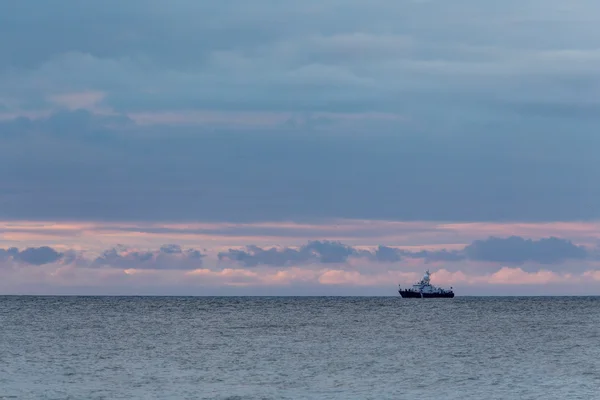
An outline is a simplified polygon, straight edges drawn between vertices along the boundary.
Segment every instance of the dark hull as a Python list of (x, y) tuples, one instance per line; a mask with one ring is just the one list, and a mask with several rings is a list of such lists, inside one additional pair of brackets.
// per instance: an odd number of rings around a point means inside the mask
[(399, 291), (399, 292), (402, 298), (451, 298), (455, 297), (453, 292), (443, 293), (422, 293), (414, 291), (400, 290)]

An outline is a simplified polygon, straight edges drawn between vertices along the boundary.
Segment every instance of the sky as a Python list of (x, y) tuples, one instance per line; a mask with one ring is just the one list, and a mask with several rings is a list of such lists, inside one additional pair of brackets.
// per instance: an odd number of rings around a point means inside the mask
[(202, 2), (191, 0), (80, 1), (7, 0), (0, 2), (0, 121), (0, 294), (397, 295), (397, 284), (411, 285), (429, 268), (434, 284), (454, 287), (458, 295), (597, 294), (600, 290), (600, 135), (596, 132), (600, 116), (600, 5), (597, 1), (507, 0), (503, 2), (414, 0), (277, 0)]

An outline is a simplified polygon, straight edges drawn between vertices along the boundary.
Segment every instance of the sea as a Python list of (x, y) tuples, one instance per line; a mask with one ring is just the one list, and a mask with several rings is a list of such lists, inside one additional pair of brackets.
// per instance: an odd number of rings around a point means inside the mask
[(0, 399), (381, 399), (600, 399), (600, 297), (457, 297), (453, 299), (405, 299), (395, 297), (63, 297), (0, 296)]

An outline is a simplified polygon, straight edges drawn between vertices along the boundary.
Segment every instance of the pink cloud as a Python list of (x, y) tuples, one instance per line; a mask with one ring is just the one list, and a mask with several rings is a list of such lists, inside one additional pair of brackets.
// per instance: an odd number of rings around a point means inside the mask
[[(324, 287), (333, 286), (351, 288), (376, 288), (383, 293), (391, 295), (395, 292), (397, 285), (409, 286), (420, 278), (423, 271), (399, 270), (346, 270), (340, 267), (326, 268), (320, 265), (274, 269), (270, 268), (227, 268), (223, 269), (201, 268), (189, 271), (177, 270), (162, 270), (103, 268), (91, 268), (68, 264), (55, 263), (41, 266), (27, 266), (8, 264), (0, 265), (0, 293), (11, 293), (17, 288), (34, 287), (41, 284), (53, 286), (59, 293), (62, 288), (85, 286), (110, 289), (113, 285), (135, 288), (167, 286), (173, 288), (180, 286), (213, 287), (237, 287), (250, 289), (254, 287), (284, 287), (292, 285), (302, 285), (310, 287)], [(432, 272), (432, 283), (443, 287), (453, 286), (462, 295), (495, 287), (515, 291), (511, 288), (553, 285), (566, 292), (586, 282), (588, 288), (600, 289), (600, 269), (591, 269), (580, 274), (560, 273), (543, 270), (528, 272), (520, 268), (504, 267), (492, 273), (468, 273), (460, 270), (452, 272), (442, 268)]]
[(206, 124), (245, 126), (268, 126), (279, 125), (285, 122), (291, 115), (284, 113), (260, 112), (226, 112), (202, 110), (189, 110), (187, 111), (173, 111), (151, 112), (131, 113), (127, 115), (139, 125), (202, 125)]
[(595, 274), (595, 271), (589, 271), (576, 275), (568, 273), (559, 273), (541, 269), (534, 272), (527, 272), (520, 268), (501, 267), (497, 272), (485, 274), (480, 274), (466, 273), (462, 271), (450, 272), (444, 269), (432, 273), (432, 279), (441, 284), (498, 285), (507, 285), (511, 286), (518, 285), (544, 285), (557, 283), (564, 284), (576, 283), (581, 282), (584, 277)]
[(383, 273), (371, 274), (364, 274), (357, 271), (335, 270), (326, 270), (321, 273), (318, 279), (318, 283), (325, 285), (365, 286), (384, 286), (392, 284), (394, 287), (399, 283), (403, 281), (416, 281), (419, 276), (418, 273), (394, 271), (388, 271)]
[(319, 272), (311, 269), (294, 267), (283, 270), (280, 270), (266, 274), (262, 279), (262, 283), (269, 285), (288, 285), (294, 283), (312, 283), (317, 280)]
[(127, 116), (140, 125), (221, 125), (232, 126), (269, 127), (280, 126), (291, 121), (301, 125), (309, 124), (313, 121), (319, 121), (324, 118), (330, 121), (352, 123), (356, 121), (370, 120), (389, 121), (400, 121), (405, 119), (402, 115), (387, 113), (335, 113), (329, 112), (313, 113), (308, 118), (304, 116), (297, 118), (292, 113), (284, 112), (256, 112), (197, 110), (186, 110), (182, 111), (165, 111), (130, 113)]
[(11, 120), (21, 117), (32, 119), (36, 119), (43, 118), (47, 117), (51, 115), (51, 110), (34, 111), (16, 110), (5, 112), (0, 113), (0, 121), (4, 121)]
[(183, 245), (217, 248), (222, 248), (250, 245), (295, 245), (310, 240), (325, 239), (342, 241), (348, 245), (373, 247), (381, 244), (406, 249), (423, 250), (458, 249), (475, 240), (491, 236), (503, 237), (517, 235), (529, 238), (539, 238), (553, 236), (568, 238), (579, 244), (590, 246), (598, 245), (600, 238), (600, 222), (564, 223), (472, 223), (445, 224), (429, 222), (366, 221), (356, 220), (328, 220), (321, 223), (267, 222), (242, 224), (222, 223), (142, 223), (122, 222), (116, 223), (72, 222), (8, 221), (0, 221), (0, 246), (13, 246), (59, 244), (74, 247), (99, 250), (119, 243), (130, 246), (157, 246), (166, 242), (176, 242)]
[[(373, 250), (378, 243), (409, 251), (452, 249), (461, 249), (473, 239), (482, 239), (489, 235), (504, 236), (515, 234), (534, 238), (552, 236), (571, 238), (577, 243), (594, 243), (600, 229), (598, 222), (579, 223), (501, 224), (477, 223), (443, 224), (431, 222), (411, 222), (338, 220), (319, 223), (269, 222), (241, 224), (223, 223), (132, 223), (0, 221), (0, 248), (50, 246), (60, 251), (74, 250), (69, 257), (46, 265), (21, 265), (8, 258), (0, 262), (0, 293), (12, 292), (15, 287), (30, 287), (41, 283), (60, 288), (80, 285), (98, 287), (109, 287), (126, 283), (131, 285), (180, 286), (187, 285), (249, 288), (262, 286), (283, 287), (294, 285), (307, 285), (311, 287), (390, 288), (398, 284), (408, 285), (419, 279), (425, 269), (430, 268), (436, 285), (461, 287), (462, 294), (485, 288), (515, 288), (528, 286), (549, 287), (560, 285), (566, 291), (584, 285), (598, 286), (600, 281), (600, 261), (593, 258), (562, 262), (547, 266), (528, 262), (515, 269), (499, 263), (465, 260), (428, 262), (422, 258), (404, 257), (400, 260), (385, 262), (367, 257), (351, 257), (340, 263), (312, 263), (280, 267), (276, 265), (247, 267), (235, 262), (219, 263), (217, 252), (253, 244), (261, 246), (300, 246), (313, 239), (339, 240), (358, 249)], [(130, 249), (120, 249), (120, 255), (126, 258), (135, 249), (150, 252), (167, 243), (176, 243), (184, 248), (195, 248), (208, 256), (196, 264), (184, 264), (188, 270), (151, 270), (140, 264), (123, 264), (90, 268), (90, 260), (117, 244), (125, 244)]]
[(587, 279), (600, 282), (600, 270), (594, 270), (592, 271), (586, 271), (583, 275), (584, 278)]
[(82, 92), (72, 92), (52, 95), (48, 97), (52, 103), (70, 110), (82, 109), (95, 110), (98, 108), (98, 104), (106, 97), (106, 93), (98, 91), (84, 91)]
[(512, 268), (504, 267), (486, 278), (486, 282), (491, 284), (514, 285), (540, 285), (552, 283), (568, 283), (573, 282), (574, 277), (570, 274), (560, 274), (546, 270), (542, 270), (535, 272), (526, 272), (519, 268)]

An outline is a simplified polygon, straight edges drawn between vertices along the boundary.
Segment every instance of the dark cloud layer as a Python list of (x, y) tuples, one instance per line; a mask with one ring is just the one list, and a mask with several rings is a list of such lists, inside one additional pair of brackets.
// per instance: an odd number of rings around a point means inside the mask
[(88, 259), (77, 251), (72, 250), (61, 252), (47, 246), (27, 248), (23, 250), (16, 248), (0, 249), (0, 261), (11, 261), (25, 265), (41, 265), (59, 262), (63, 264), (69, 264), (73, 263), (85, 267), (91, 266), (98, 267), (106, 266), (126, 269), (130, 268), (139, 269), (195, 269), (202, 266), (202, 259), (205, 255), (194, 249), (184, 249), (180, 246), (175, 244), (163, 245), (159, 250), (140, 251), (129, 249), (123, 246), (118, 246), (105, 251), (102, 255), (94, 259)]
[(596, 200), (600, 195), (600, 160), (593, 151), (600, 146), (600, 135), (571, 131), (535, 133), (515, 126), (481, 127), (482, 132), (420, 132), (409, 126), (399, 129), (396, 134), (365, 131), (365, 135), (321, 134), (304, 132), (256, 131), (242, 132), (179, 128), (140, 128), (83, 112), (63, 113), (59, 122), (52, 119), (33, 121), (25, 119), (0, 122), (0, 219), (62, 219), (164, 221), (231, 221), (304, 220), (330, 218), (479, 221), (484, 220), (554, 220), (591, 219), (600, 217), (600, 205)]
[(202, 267), (202, 259), (204, 256), (200, 251), (193, 249), (183, 250), (180, 245), (171, 244), (162, 246), (159, 250), (153, 251), (133, 251), (121, 246), (106, 251), (100, 256), (93, 261), (92, 266), (107, 266), (126, 269), (196, 269)]
[(373, 255), (374, 259), (381, 262), (395, 262), (400, 261), (401, 257), (401, 252), (394, 248), (389, 247), (380, 245), (375, 251)]
[(578, 260), (585, 259), (588, 255), (588, 251), (583, 247), (575, 245), (570, 241), (553, 237), (541, 239), (537, 241), (516, 236), (512, 236), (504, 239), (492, 237), (486, 240), (477, 240), (465, 248), (464, 252), (469, 259), (480, 261), (488, 261), (493, 262), (518, 264), (526, 262), (534, 262), (544, 264), (549, 264), (558, 263), (569, 259)]
[(349, 246), (344, 245), (339, 242), (327, 241), (312, 241), (298, 249), (290, 248), (277, 249), (277, 248), (264, 249), (257, 246), (249, 246), (244, 250), (231, 249), (226, 252), (222, 252), (218, 254), (219, 260), (228, 260), (235, 261), (247, 266), (267, 265), (276, 266), (282, 266), (298, 264), (317, 263), (344, 263), (350, 256), (358, 254), (356, 250)]
[(11, 259), (18, 262), (34, 265), (41, 265), (55, 262), (66, 256), (66, 254), (59, 252), (52, 248), (47, 246), (28, 248), (20, 251), (18, 248), (0, 249), (0, 260)]
[[(478, 240), (460, 250), (419, 251), (413, 252), (386, 246), (379, 246), (371, 251), (348, 246), (338, 241), (316, 240), (299, 247), (263, 248), (253, 245), (247, 246), (244, 250), (234, 249), (218, 253), (218, 260), (225, 265), (232, 263), (248, 267), (265, 266), (279, 267), (312, 264), (341, 264), (353, 259), (369, 262), (396, 263), (408, 258), (423, 259), (426, 263), (433, 262), (455, 263), (465, 260), (518, 265), (526, 263), (545, 264), (557, 264), (570, 260), (582, 260), (596, 257), (597, 250), (590, 251), (567, 240), (553, 237), (535, 240), (513, 236), (506, 238), (491, 237), (485, 240)], [(178, 244), (166, 244), (155, 250), (142, 251), (119, 246), (107, 250), (95, 259), (90, 260), (72, 250), (61, 252), (47, 246), (20, 250), (16, 248), (0, 249), (0, 261), (11, 260), (21, 264), (40, 265), (57, 262), (65, 264), (74, 263), (84, 266), (104, 267), (105, 266), (126, 269), (196, 269), (202, 267), (205, 254), (195, 249), (184, 249)]]
[(110, 0), (100, 2), (11, 0), (0, 2), (0, 55), (0, 219), (183, 221), (199, 220), (232, 221), (299, 220), (338, 218), (449, 221), (538, 221), (600, 219), (600, 169), (598, 123), (600, 68), (595, 32), (600, 24), (600, 3), (551, 0), (503, 1), (501, 7), (476, 0), (438, 1), (387, 0), (363, 1), (307, 0), (303, 1), (233, 0), (227, 2)]
[(298, 249), (288, 248), (279, 249), (273, 248), (266, 250), (256, 246), (250, 246), (245, 250), (230, 250), (226, 252), (219, 253), (219, 259), (235, 261), (247, 266), (267, 265), (280, 266), (314, 263), (341, 263), (347, 261), (350, 257), (366, 259), (379, 262), (397, 262), (405, 258), (417, 258), (422, 259), (426, 262), (456, 262), (467, 260), (509, 264), (522, 264), (528, 262), (544, 264), (555, 264), (570, 260), (582, 260), (588, 258), (591, 254), (584, 247), (575, 245), (567, 240), (554, 237), (534, 240), (514, 236), (506, 238), (499, 238), (491, 237), (485, 240), (477, 240), (460, 251), (456, 250), (423, 251), (413, 252), (380, 245), (375, 251), (359, 250), (342, 244), (338, 242), (318, 241), (312, 242)]
[(445, 250), (434, 251), (422, 250), (424, 251), (413, 252), (401, 251), (400, 253), (408, 257), (415, 258), (419, 258), (423, 259), (428, 262), (437, 262), (441, 261), (450, 262), (460, 261), (468, 258), (464, 251), (450, 251), (443, 249)]

